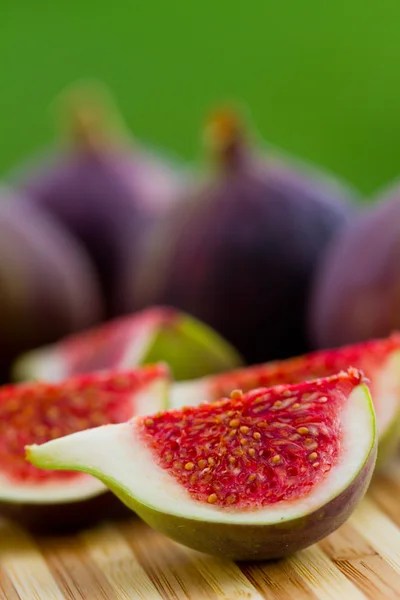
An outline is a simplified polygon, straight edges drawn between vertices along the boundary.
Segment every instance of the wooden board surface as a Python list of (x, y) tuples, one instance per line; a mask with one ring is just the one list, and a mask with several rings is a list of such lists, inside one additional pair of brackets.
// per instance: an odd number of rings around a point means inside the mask
[(0, 523), (0, 598), (6, 600), (128, 600), (135, 599), (210, 600), (214, 599), (267, 600), (359, 600), (363, 599), (388, 600), (400, 598), (400, 462), (385, 474), (377, 476), (368, 494), (349, 521), (339, 530), (318, 544), (288, 559), (269, 563), (237, 564), (200, 554), (172, 542), (152, 530), (135, 517), (124, 523), (104, 525), (72, 536), (58, 538), (34, 536), (12, 523)]

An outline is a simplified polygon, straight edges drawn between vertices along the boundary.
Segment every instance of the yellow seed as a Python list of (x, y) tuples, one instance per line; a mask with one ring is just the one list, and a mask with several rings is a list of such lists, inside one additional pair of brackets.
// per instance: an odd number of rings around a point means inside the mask
[(171, 453), (167, 453), (167, 455), (165, 457), (166, 460), (170, 462), (173, 458), (173, 455)]
[(254, 457), (256, 454), (256, 452), (254, 448), (249, 448), (248, 453), (250, 456)]
[(229, 417), (229, 418), (233, 416), (234, 415), (234, 411), (232, 410), (231, 410), (227, 412), (227, 417)]
[(253, 433), (253, 438), (257, 440), (261, 438), (261, 434), (260, 433), (256, 431), (256, 432)]
[(297, 402), (293, 404), (292, 407), (294, 409), (298, 409), (300, 407), (300, 403)]
[(195, 473), (190, 476), (189, 481), (192, 485), (193, 484), (197, 481), (197, 474)]
[(212, 466), (215, 465), (215, 461), (213, 457), (209, 457), (208, 460), (208, 464)]
[(301, 427), (297, 429), (297, 432), (302, 435), (305, 435), (309, 433), (309, 429), (306, 427)]
[(150, 418), (146, 418), (144, 422), (145, 426), (148, 427), (152, 427), (150, 426), (154, 425), (154, 420)]
[(229, 436), (234, 437), (236, 435), (237, 431), (237, 429), (233, 429), (229, 432)]
[(197, 463), (200, 468), (200, 469), (204, 469), (207, 465), (207, 461), (203, 458), (201, 459), (200, 459), (198, 463)]
[(239, 399), (243, 397), (243, 391), (239, 389), (236, 389), (231, 392), (230, 397), (232, 400)]
[(226, 498), (225, 503), (228, 504), (233, 504), (236, 500), (236, 499), (235, 495), (231, 494), (233, 495), (230, 495)]
[(213, 494), (209, 495), (208, 499), (208, 503), (213, 504), (217, 501), (217, 496), (214, 492)]
[(240, 444), (242, 445), (246, 445), (248, 442), (248, 440), (244, 438), (241, 438), (240, 440)]
[(318, 456), (319, 455), (315, 452), (313, 452), (309, 455), (309, 459), (312, 461), (316, 460)]
[(249, 475), (248, 480), (248, 482), (251, 482), (255, 480), (257, 476), (254, 472), (253, 474)]
[(234, 456), (230, 456), (229, 459), (228, 459), (231, 464), (234, 464), (236, 462), (236, 458)]
[(283, 392), (283, 396), (287, 397), (291, 396), (291, 392), (288, 390), (287, 390)]
[(240, 432), (243, 434), (247, 434), (250, 430), (251, 429), (247, 426), (241, 426), (240, 428)]
[(191, 469), (192, 471), (194, 467), (194, 463), (193, 462), (189, 462), (185, 464), (185, 470), (190, 471)]
[(282, 405), (282, 401), (278, 400), (273, 404), (273, 407), (280, 407)]
[(240, 422), (240, 420), (236, 418), (235, 419), (231, 419), (229, 423), (229, 426), (235, 428), (239, 426)]
[(315, 462), (315, 464), (314, 462), (312, 466), (315, 468), (318, 468), (320, 464), (319, 462)]
[(281, 459), (280, 455), (277, 454), (275, 455), (271, 458), (271, 462), (274, 464), (277, 464), (280, 460)]

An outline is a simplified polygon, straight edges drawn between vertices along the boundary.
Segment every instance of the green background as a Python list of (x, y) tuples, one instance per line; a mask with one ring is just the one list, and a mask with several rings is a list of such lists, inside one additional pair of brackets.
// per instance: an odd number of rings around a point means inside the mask
[(187, 0), (183, 1), (119, 0), (0, 0), (0, 175), (52, 139), (53, 125), (48, 110), (51, 101), (67, 84), (86, 76), (102, 79), (114, 92), (130, 126), (139, 137), (171, 149), (189, 159), (197, 156), (199, 145), (199, 131), (204, 115), (217, 102), (234, 99), (247, 104), (260, 133), (272, 144), (334, 170), (369, 194), (397, 175), (400, 167), (400, 0)]

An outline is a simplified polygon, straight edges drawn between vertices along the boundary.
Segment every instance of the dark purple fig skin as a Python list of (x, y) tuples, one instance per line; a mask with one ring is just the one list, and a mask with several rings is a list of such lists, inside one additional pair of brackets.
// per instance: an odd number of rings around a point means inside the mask
[(248, 362), (255, 363), (302, 354), (310, 349), (307, 333), (306, 319), (310, 288), (318, 265), (331, 241), (348, 221), (352, 212), (349, 206), (351, 193), (297, 171), (252, 159), (238, 162), (216, 175), (213, 181), (191, 190), (162, 223), (151, 241), (137, 281), (132, 280), (125, 294), (128, 311), (157, 303), (173, 306), (189, 313), (209, 324), (236, 346)]
[(376, 443), (367, 460), (351, 485), (328, 503), (302, 518), (275, 525), (239, 525), (205, 522), (167, 515), (135, 502), (135, 511), (148, 524), (176, 541), (196, 550), (237, 561), (271, 560), (288, 556), (317, 542), (337, 529), (349, 518), (367, 490), (372, 476), (376, 459)]
[(385, 336), (400, 328), (400, 277), (399, 272), (400, 250), (400, 194), (398, 190), (392, 197), (379, 201), (371, 208), (365, 209), (359, 218), (348, 226), (338, 237), (327, 253), (318, 270), (311, 297), (309, 309), (309, 328), (313, 346), (317, 348), (333, 347)]
[(111, 143), (109, 147), (77, 147), (58, 155), (52, 163), (33, 169), (23, 177), (20, 186), (33, 202), (59, 220), (80, 242), (86, 249), (97, 269), (107, 307), (108, 317), (120, 314), (120, 300), (116, 292), (120, 287), (120, 278), (124, 276), (127, 260), (131, 274), (135, 272), (136, 261), (140, 258), (142, 242), (153, 223), (157, 221), (178, 193), (178, 174), (170, 166), (139, 151), (135, 152), (126, 146), (114, 147)]
[(83, 248), (55, 221), (24, 198), (9, 191), (1, 190), (0, 195), (0, 367), (1, 379), (6, 380), (9, 367), (18, 354), (41, 345), (56, 341), (65, 335), (82, 330), (99, 322), (102, 316), (102, 305), (99, 287), (93, 267)]

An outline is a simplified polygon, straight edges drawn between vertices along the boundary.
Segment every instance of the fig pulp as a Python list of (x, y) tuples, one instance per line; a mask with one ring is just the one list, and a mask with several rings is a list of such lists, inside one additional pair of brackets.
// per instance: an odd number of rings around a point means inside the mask
[(90, 473), (101, 480), (148, 523), (176, 540), (198, 550), (237, 560), (278, 558), (310, 545), (336, 529), (349, 517), (369, 484), (376, 457), (374, 413), (368, 389), (359, 370), (352, 369), (329, 378), (274, 388), (260, 388), (244, 394), (238, 389), (229, 397), (213, 403), (136, 418), (122, 425), (110, 425), (64, 437), (46, 444), (27, 447), (27, 457), (33, 464), (49, 469), (69, 469)]
[(241, 358), (229, 344), (207, 326), (192, 318), (175, 310), (164, 307), (154, 307), (134, 315), (113, 320), (99, 327), (76, 336), (72, 336), (52, 346), (39, 349), (20, 357), (13, 368), (16, 379), (40, 379), (58, 381), (75, 374), (110, 369), (133, 368), (137, 366), (162, 360), (168, 363), (176, 380), (187, 379), (207, 374), (221, 372), (241, 364)]
[(170, 397), (170, 405), (174, 408), (180, 408), (186, 404), (196, 405), (200, 402), (212, 402), (229, 393), (237, 387), (245, 391), (260, 387), (269, 387), (283, 384), (294, 383), (329, 376), (353, 366), (362, 370), (367, 377), (376, 413), (378, 438), (379, 438), (379, 463), (381, 464), (390, 456), (397, 445), (400, 435), (400, 334), (394, 334), (388, 338), (375, 340), (334, 349), (316, 352), (286, 360), (273, 362), (240, 369), (214, 376), (206, 377), (193, 381), (178, 383), (173, 386)]
[(327, 247), (348, 219), (350, 192), (323, 178), (309, 175), (303, 170), (275, 164), (254, 155), (251, 145), (244, 138), (244, 131), (235, 115), (224, 113), (212, 119), (210, 125), (217, 172), (211, 180), (189, 189), (180, 202), (175, 205), (152, 234), (137, 279), (132, 278), (124, 295), (127, 309), (161, 303), (179, 308), (206, 322), (237, 347), (249, 363), (291, 356), (307, 351), (306, 313), (310, 287), (317, 266)]
[(400, 279), (398, 269), (398, 262), (400, 254), (400, 196), (398, 188), (377, 200), (372, 208), (367, 208), (360, 217), (340, 234), (321, 263), (315, 282), (309, 308), (309, 322), (310, 336), (315, 347), (337, 346), (385, 336), (400, 328)]
[(120, 314), (118, 291), (121, 285), (120, 280), (127, 263), (130, 277), (134, 275), (136, 262), (140, 259), (142, 244), (149, 229), (174, 199), (180, 186), (180, 178), (177, 167), (132, 144), (122, 129), (116, 129), (111, 103), (100, 90), (81, 88), (67, 95), (71, 106), (70, 140), (69, 148), (56, 154), (42, 166), (30, 168), (28, 173), (19, 175), (19, 184), (33, 202), (49, 212), (66, 226), (86, 248), (96, 266), (110, 317)]
[(84, 249), (53, 219), (22, 197), (3, 188), (0, 193), (0, 379), (9, 380), (9, 367), (18, 354), (44, 344), (54, 342), (64, 335), (79, 331), (98, 322), (102, 316), (101, 296), (93, 266)]
[(83, 375), (68, 379), (59, 384), (49, 383), (27, 383), (1, 387), (0, 393), (0, 512), (19, 520), (30, 526), (62, 529), (90, 523), (117, 513), (124, 513), (110, 495), (103, 499), (106, 488), (93, 478), (72, 472), (44, 472), (25, 461), (24, 446), (28, 443), (41, 443), (74, 432), (108, 423), (117, 423), (125, 421), (135, 415), (143, 414), (165, 408), (168, 376), (168, 369), (162, 364), (132, 371), (106, 372), (94, 375)]

